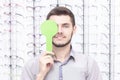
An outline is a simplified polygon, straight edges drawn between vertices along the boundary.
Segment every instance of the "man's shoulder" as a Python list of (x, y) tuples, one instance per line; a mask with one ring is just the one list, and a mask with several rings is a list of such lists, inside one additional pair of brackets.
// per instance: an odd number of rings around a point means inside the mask
[(74, 52), (74, 57), (77, 62), (81, 62), (85, 63), (86, 62), (88, 64), (94, 63), (95, 61), (95, 59), (91, 57), (91, 56), (87, 54), (75, 53)]
[(90, 58), (90, 56), (85, 54), (79, 53), (74, 53), (74, 57), (77, 59), (86, 59)]
[(28, 60), (25, 64), (30, 66), (31, 65), (37, 64), (39, 61), (39, 57), (40, 55), (33, 57)]
[(37, 74), (39, 70), (39, 56), (35, 56), (37, 57), (30, 58), (24, 65), (24, 66), (23, 70), (24, 69), (27, 71), (32, 73), (33, 74)]

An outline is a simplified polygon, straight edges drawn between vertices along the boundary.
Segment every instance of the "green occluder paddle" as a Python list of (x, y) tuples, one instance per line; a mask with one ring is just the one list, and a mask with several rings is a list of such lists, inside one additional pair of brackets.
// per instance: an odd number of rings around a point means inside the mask
[(52, 51), (52, 38), (57, 32), (58, 28), (56, 22), (55, 22), (52, 20), (48, 20), (44, 21), (41, 25), (41, 32), (46, 38), (46, 50), (48, 51)]

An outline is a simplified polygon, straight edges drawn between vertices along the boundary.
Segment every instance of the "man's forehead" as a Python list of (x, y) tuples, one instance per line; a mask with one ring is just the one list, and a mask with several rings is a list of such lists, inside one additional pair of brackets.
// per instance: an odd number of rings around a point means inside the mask
[(69, 16), (64, 15), (58, 16), (59, 15), (54, 15), (52, 16), (48, 19), (53, 20), (58, 24), (70, 24), (71, 22), (71, 20)]

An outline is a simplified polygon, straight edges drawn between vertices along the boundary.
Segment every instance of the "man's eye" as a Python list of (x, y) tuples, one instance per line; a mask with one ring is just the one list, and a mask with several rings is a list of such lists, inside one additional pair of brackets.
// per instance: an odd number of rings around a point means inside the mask
[(68, 25), (66, 25), (62, 27), (66, 28), (70, 28), (69, 27)]

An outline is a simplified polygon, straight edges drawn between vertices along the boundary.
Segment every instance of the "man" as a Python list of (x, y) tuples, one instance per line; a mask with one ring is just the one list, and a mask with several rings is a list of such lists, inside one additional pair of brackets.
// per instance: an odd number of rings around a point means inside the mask
[(55, 7), (55, 8), (51, 10), (47, 16), (47, 20), (52, 20), (56, 22), (58, 26), (58, 31), (56, 35), (54, 36), (52, 40), (53, 48), (52, 52), (48, 52), (46, 51), (42, 53), (41, 54), (41, 55), (36, 57), (34, 60), (30, 60), (25, 66), (23, 70), (22, 76), (21, 80), (102, 80), (101, 77), (99, 69), (97, 63), (91, 58), (90, 57), (83, 54), (75, 53), (72, 49), (71, 41), (72, 37), (75, 32), (76, 29), (74, 16), (72, 12), (68, 9), (64, 7)]

